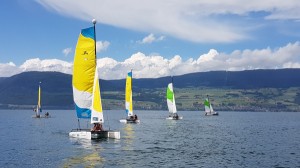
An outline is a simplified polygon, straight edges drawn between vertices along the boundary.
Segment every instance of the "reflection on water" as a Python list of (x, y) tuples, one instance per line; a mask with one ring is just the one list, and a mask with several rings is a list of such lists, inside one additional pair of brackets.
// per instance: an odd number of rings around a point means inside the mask
[(180, 122), (180, 120), (166, 120), (166, 125), (168, 129), (173, 129), (171, 130), (176, 129), (176, 126), (177, 122)]
[(125, 147), (124, 145), (123, 149), (126, 150), (132, 150), (133, 141), (134, 137), (135, 139), (134, 132), (132, 124), (125, 124), (125, 127), (123, 129), (125, 134), (123, 138), (124, 138)]
[(99, 153), (95, 152), (94, 153), (85, 155), (86, 156), (81, 156), (75, 157), (68, 159), (66, 163), (62, 166), (65, 168), (72, 167), (83, 167), (90, 168), (97, 167), (101, 165), (103, 165), (104, 159), (100, 157)]
[(105, 159), (104, 158), (100, 156), (101, 151), (103, 151), (103, 149), (100, 144), (99, 141), (95, 141), (95, 142), (89, 139), (84, 139), (70, 138), (71, 142), (78, 147), (78, 156), (72, 157), (67, 159), (65, 163), (63, 165), (64, 168), (73, 167), (83, 167), (90, 168), (102, 166), (105, 161)]

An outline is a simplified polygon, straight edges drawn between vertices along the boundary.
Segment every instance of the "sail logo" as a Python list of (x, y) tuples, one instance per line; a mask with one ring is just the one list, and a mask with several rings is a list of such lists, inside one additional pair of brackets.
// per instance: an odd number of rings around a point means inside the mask
[(82, 55), (88, 55), (88, 52), (86, 51), (84, 51)]

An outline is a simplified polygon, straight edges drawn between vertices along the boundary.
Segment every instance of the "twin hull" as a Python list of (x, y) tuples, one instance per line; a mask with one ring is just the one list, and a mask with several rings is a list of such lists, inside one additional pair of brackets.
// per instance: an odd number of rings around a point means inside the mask
[(69, 136), (74, 138), (91, 139), (98, 139), (107, 138), (120, 139), (120, 132), (118, 131), (111, 131), (113, 130), (105, 131), (92, 131), (88, 129), (73, 129), (69, 134)]

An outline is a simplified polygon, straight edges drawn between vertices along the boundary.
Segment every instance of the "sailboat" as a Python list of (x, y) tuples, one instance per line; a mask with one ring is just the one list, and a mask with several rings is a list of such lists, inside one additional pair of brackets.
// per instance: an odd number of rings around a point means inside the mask
[[(111, 130), (103, 130), (102, 125), (104, 122), (99, 84), (99, 80), (97, 68), (96, 45), (95, 27), (96, 21), (94, 18), (93, 22), (94, 26), (81, 30), (78, 40), (75, 53), (73, 69), (73, 76), (72, 80), (73, 90), (73, 95), (78, 121), (78, 128), (72, 130), (69, 134), (70, 137), (82, 138), (86, 139), (90, 139), (111, 138), (120, 139), (120, 132)], [(80, 129), (80, 119), (90, 119), (91, 124), (94, 124), (94, 129)]]
[(173, 89), (173, 79), (172, 77), (172, 82), (168, 84), (167, 90), (166, 92), (167, 104), (169, 112), (169, 116), (165, 119), (175, 120), (178, 120), (183, 118), (182, 116), (178, 116), (176, 106), (175, 99), (175, 95)]
[(208, 95), (207, 96), (207, 97), (204, 102), (205, 112), (205, 116), (214, 116), (218, 115), (218, 113), (214, 111), (211, 103), (210, 103)]
[(132, 96), (132, 71), (130, 72), (128, 72), (126, 79), (125, 97), (125, 106), (127, 117), (126, 119), (121, 119), (120, 122), (125, 123), (140, 123), (140, 120), (136, 117), (138, 116), (133, 114)]
[(41, 82), (39, 82), (38, 93), (38, 100), (36, 108), (34, 109), (35, 113), (36, 113), (35, 118), (40, 118), (41, 116), (42, 111), (41, 104)]

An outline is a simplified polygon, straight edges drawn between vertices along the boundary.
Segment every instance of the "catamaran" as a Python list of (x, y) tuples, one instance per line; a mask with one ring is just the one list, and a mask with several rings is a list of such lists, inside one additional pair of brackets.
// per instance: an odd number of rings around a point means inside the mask
[(183, 118), (182, 116), (178, 116), (176, 106), (175, 99), (175, 95), (173, 89), (173, 79), (172, 77), (172, 82), (168, 84), (168, 85), (166, 93), (167, 100), (167, 104), (169, 112), (169, 116), (165, 119), (175, 120), (178, 120)]
[[(111, 138), (120, 139), (120, 132), (111, 130), (103, 130), (102, 125), (104, 122), (100, 92), (98, 72), (97, 67), (96, 47), (96, 43), (95, 26), (97, 20), (93, 19), (94, 26), (89, 28), (82, 29), (80, 34), (78, 40), (75, 53), (73, 69), (73, 76), (72, 80), (73, 90), (73, 96), (75, 104), (75, 108), (77, 113), (78, 123), (78, 128), (72, 130), (69, 134), (70, 137), (82, 138), (86, 139), (90, 139)], [(84, 129), (80, 128), (80, 119), (90, 119), (91, 124), (95, 124), (93, 129)]]
[(212, 106), (209, 100), (208, 94), (207, 97), (204, 102), (205, 112), (205, 116), (214, 116), (218, 115), (218, 113), (214, 111)]
[(140, 123), (140, 121), (137, 116), (133, 114), (132, 95), (132, 71), (128, 73), (126, 79), (125, 97), (125, 109), (127, 116), (127, 118), (125, 119), (121, 119), (120, 122), (125, 123)]

